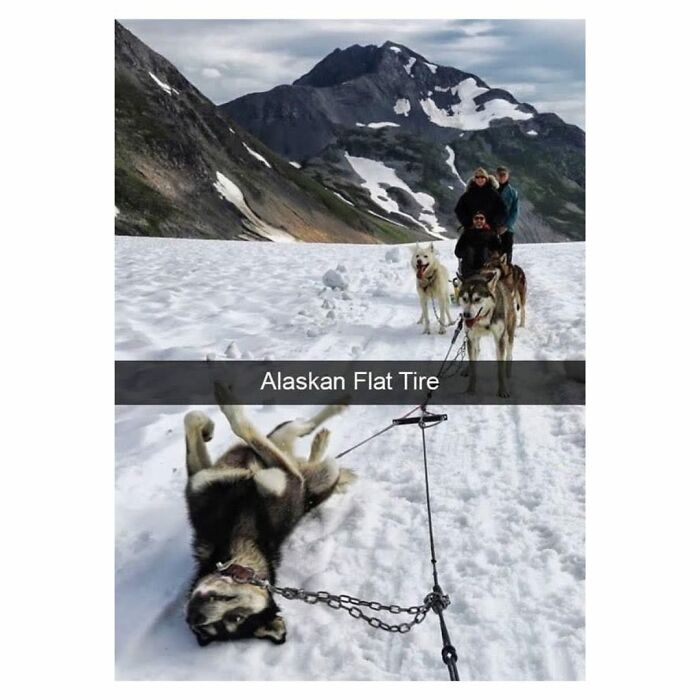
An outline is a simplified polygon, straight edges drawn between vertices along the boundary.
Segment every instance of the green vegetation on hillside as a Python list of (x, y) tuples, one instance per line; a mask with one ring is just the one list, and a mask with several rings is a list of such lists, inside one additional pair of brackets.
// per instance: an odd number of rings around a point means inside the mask
[(161, 225), (175, 210), (166, 198), (148, 184), (133, 171), (122, 165), (117, 164), (115, 168), (115, 201), (118, 208), (125, 211), (131, 210), (139, 213), (146, 221), (153, 234), (159, 234)]

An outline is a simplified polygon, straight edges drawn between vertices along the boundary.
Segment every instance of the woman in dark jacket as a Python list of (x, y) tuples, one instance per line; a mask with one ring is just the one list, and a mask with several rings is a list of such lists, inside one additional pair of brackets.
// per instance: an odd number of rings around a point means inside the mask
[(469, 181), (465, 192), (460, 198), (455, 209), (458, 220), (465, 230), (471, 227), (474, 215), (479, 211), (485, 213), (487, 225), (495, 232), (500, 234), (507, 212), (503, 201), (499, 193), (499, 184), (496, 179), (489, 175), (485, 169), (480, 167), (475, 170), (474, 175)]

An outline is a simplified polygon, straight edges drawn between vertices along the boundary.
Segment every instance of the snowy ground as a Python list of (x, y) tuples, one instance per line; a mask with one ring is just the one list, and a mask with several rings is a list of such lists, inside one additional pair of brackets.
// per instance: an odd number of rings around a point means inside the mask
[[(448, 422), (428, 432), (435, 526), (441, 582), (453, 601), (446, 614), (463, 680), (580, 679), (584, 677), (584, 411), (582, 407), (450, 407)], [(203, 359), (207, 356), (285, 359), (442, 359), (450, 337), (421, 335), (407, 247), (216, 242), (119, 238), (116, 243), (117, 359)], [(213, 645), (201, 650), (185, 625), (182, 609), (192, 569), (183, 494), (185, 479), (181, 419), (188, 407), (117, 407), (116, 536), (116, 676), (126, 679), (295, 679), (442, 680), (447, 674), (440, 658), (439, 628), (433, 615), (406, 636), (377, 631), (337, 610), (282, 601), (289, 632), (287, 644), (279, 647), (257, 641)], [(284, 549), (278, 582), (405, 605), (419, 604), (431, 585), (418, 429), (403, 426), (345, 457), (344, 464), (357, 470), (361, 478), (346, 494), (335, 496), (302, 522)], [(516, 246), (515, 257), (528, 274), (530, 323), (516, 334), (515, 359), (582, 359), (584, 355), (584, 244)], [(340, 451), (407, 410), (403, 407), (353, 407), (332, 422), (332, 451)], [(264, 429), (307, 411), (299, 407), (250, 407), (252, 417)], [(340, 264), (350, 287), (344, 292), (324, 290), (320, 277)], [(230, 443), (231, 435), (216, 408), (208, 408), (218, 427), (210, 449), (216, 453)], [(452, 242), (438, 242), (443, 259), (453, 271)]]

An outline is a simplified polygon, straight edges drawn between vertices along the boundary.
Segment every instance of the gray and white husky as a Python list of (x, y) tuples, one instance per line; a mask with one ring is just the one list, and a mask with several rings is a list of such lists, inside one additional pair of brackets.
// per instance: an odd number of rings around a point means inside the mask
[(342, 405), (328, 406), (308, 420), (299, 419), (280, 424), (266, 436), (254, 428), (241, 405), (234, 405), (234, 398), (229, 388), (217, 383), (216, 394), (222, 411), (233, 431), (242, 441), (229, 449), (212, 465), (205, 443), (212, 438), (214, 423), (201, 411), (192, 411), (185, 416), (187, 481), (186, 498), (190, 520), (194, 533), (193, 545), (197, 570), (187, 606), (187, 622), (202, 647), (210, 642), (249, 638), (267, 639), (279, 645), (286, 640), (286, 625), (269, 590), (241, 580), (241, 572), (253, 573), (256, 578), (274, 583), (281, 545), (305, 513), (324, 501), (336, 490), (354, 481), (354, 472), (340, 468), (333, 458), (325, 456), (330, 434), (327, 429), (320, 430), (314, 437), (308, 458), (294, 456), (294, 444), (297, 438), (311, 433), (325, 421), (345, 409)]
[(467, 334), (467, 345), (469, 361), (469, 381), (467, 391), (474, 392), (476, 388), (477, 361), (479, 356), (481, 338), (485, 335), (492, 335), (495, 341), (498, 364), (498, 396), (505, 398), (510, 396), (507, 380), (510, 376), (516, 319), (513, 295), (500, 279), (500, 272), (496, 270), (492, 272), (473, 276), (462, 281), (458, 299), (461, 307)]
[(416, 288), (421, 308), (421, 316), (417, 322), (423, 324), (423, 334), (430, 334), (430, 322), (429, 301), (431, 306), (437, 301), (439, 312), (439, 326), (438, 333), (444, 334), (447, 326), (454, 322), (449, 313), (450, 297), (449, 299), (450, 280), (447, 270), (437, 259), (433, 243), (426, 248), (421, 248), (417, 242), (412, 250), (411, 264), (416, 276)]

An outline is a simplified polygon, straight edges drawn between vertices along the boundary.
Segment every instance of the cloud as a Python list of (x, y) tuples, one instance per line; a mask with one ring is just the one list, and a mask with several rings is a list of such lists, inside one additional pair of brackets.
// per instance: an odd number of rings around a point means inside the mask
[(216, 103), (225, 102), (247, 93), (266, 91), (280, 84), (290, 84), (335, 49), (357, 44), (382, 44), (387, 40), (407, 46), (431, 62), (473, 72), (492, 86), (507, 89), (517, 98), (533, 104), (538, 110), (549, 111), (554, 104), (561, 107), (560, 117), (584, 126), (585, 22), (577, 20), (193, 20), (129, 20), (122, 23), (152, 48), (173, 62), (195, 86)]

